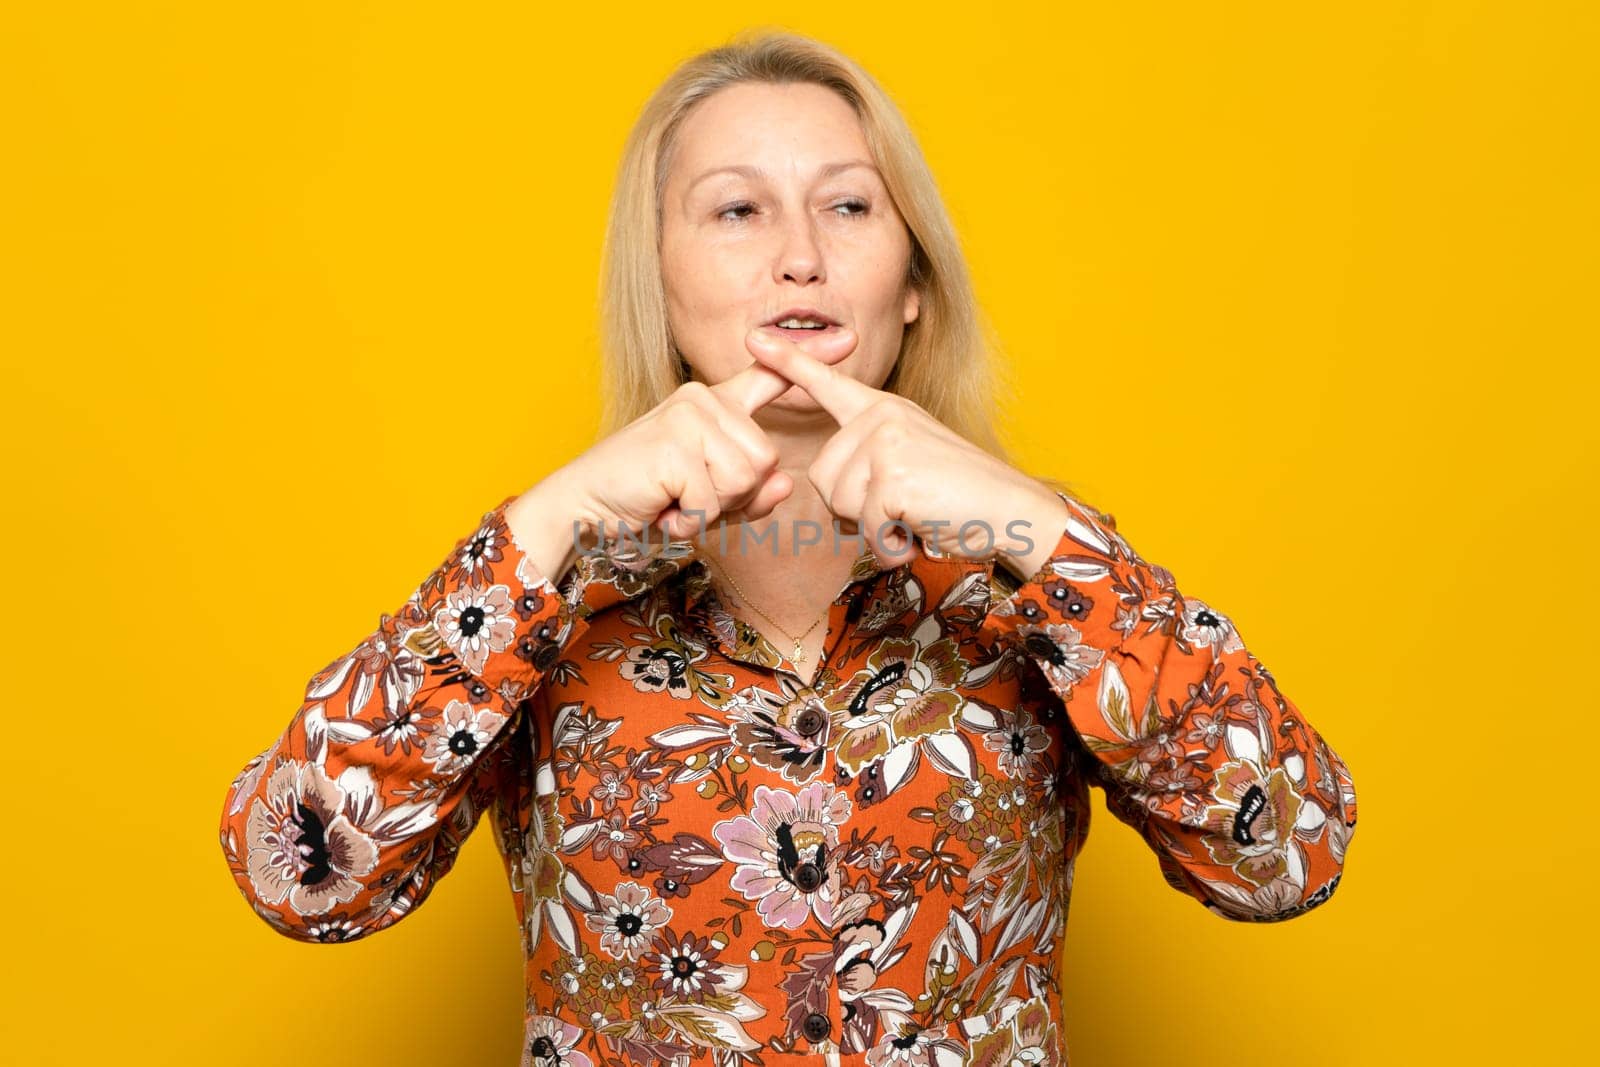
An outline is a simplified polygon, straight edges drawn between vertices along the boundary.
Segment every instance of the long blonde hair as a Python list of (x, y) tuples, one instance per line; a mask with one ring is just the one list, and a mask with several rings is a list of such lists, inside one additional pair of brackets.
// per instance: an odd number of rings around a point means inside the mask
[(687, 367), (671, 342), (659, 252), (661, 195), (677, 129), (694, 106), (718, 90), (740, 82), (814, 83), (837, 92), (856, 110), (875, 163), (910, 233), (912, 248), (908, 280), (921, 294), (919, 315), (907, 328), (897, 363), (882, 388), (906, 397), (978, 447), (1004, 460), (1007, 454), (995, 430), (1000, 379), (995, 363), (993, 333), (975, 301), (966, 261), (931, 172), (915, 138), (896, 105), (861, 67), (831, 46), (792, 32), (757, 28), (736, 36), (730, 43), (695, 55), (680, 65), (645, 103), (624, 147), (612, 201), (605, 247), (601, 304), (604, 396), (603, 434), (612, 433), (662, 402), (687, 379)]

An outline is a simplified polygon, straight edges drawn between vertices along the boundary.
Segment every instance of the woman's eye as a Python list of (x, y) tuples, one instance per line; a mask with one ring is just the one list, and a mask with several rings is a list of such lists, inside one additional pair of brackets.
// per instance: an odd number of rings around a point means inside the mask
[[(737, 202), (717, 211), (717, 217), (729, 221), (743, 221), (757, 210), (757, 206), (750, 202)], [(867, 214), (871, 207), (867, 201), (857, 198), (851, 198), (835, 204), (833, 210), (847, 217), (854, 217)]]

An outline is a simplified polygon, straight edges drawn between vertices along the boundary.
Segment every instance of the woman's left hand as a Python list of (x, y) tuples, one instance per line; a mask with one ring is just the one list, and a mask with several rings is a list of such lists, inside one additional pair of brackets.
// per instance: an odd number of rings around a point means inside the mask
[(896, 566), (916, 552), (905, 531), (922, 541), (930, 555), (998, 559), (1026, 579), (1043, 566), (1068, 521), (1068, 508), (1053, 489), (968, 442), (908, 399), (865, 384), (805, 354), (796, 344), (757, 328), (747, 336), (747, 347), (757, 360), (805, 390), (840, 426), (807, 469), (808, 477), (834, 515), (855, 525), (885, 566)]

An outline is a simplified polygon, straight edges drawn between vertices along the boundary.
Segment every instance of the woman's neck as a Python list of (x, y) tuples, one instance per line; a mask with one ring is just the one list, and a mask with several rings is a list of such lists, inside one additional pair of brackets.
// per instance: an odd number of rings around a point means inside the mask
[(816, 617), (845, 585), (856, 561), (867, 545), (850, 532), (854, 525), (836, 519), (804, 474), (809, 461), (797, 469), (785, 468), (794, 480), (794, 490), (765, 517), (742, 524), (729, 524), (707, 533), (702, 544), (697, 544), (697, 554), (712, 558), (714, 576), (725, 581), (729, 575), (760, 610), (772, 616), (781, 625), (803, 627)]

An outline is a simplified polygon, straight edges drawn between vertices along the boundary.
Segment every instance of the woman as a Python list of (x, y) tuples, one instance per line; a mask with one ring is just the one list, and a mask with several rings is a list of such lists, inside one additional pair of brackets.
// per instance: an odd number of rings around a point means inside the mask
[(395, 924), (426, 898), (488, 809), (514, 892), (526, 959), (525, 1064), (786, 1062), (790, 1055), (860, 1063), (1067, 1062), (1055, 967), (1093, 782), (1149, 844), (1168, 883), (1227, 919), (1282, 920), (1324, 902), (1337, 886), (1357, 812), (1350, 773), (1216, 609), (1178, 591), (1168, 570), (1139, 558), (1108, 515), (1007, 463), (987, 427), (989, 374), (959, 248), (915, 142), (887, 96), (851, 61), (807, 38), (769, 33), (692, 58), (649, 101), (625, 152), (607, 244), (608, 429), (599, 442), (528, 490), (502, 500), (374, 634), (312, 678), (289, 728), (230, 785), (220, 833), (235, 880), (261, 916), (289, 938), (350, 941)]

